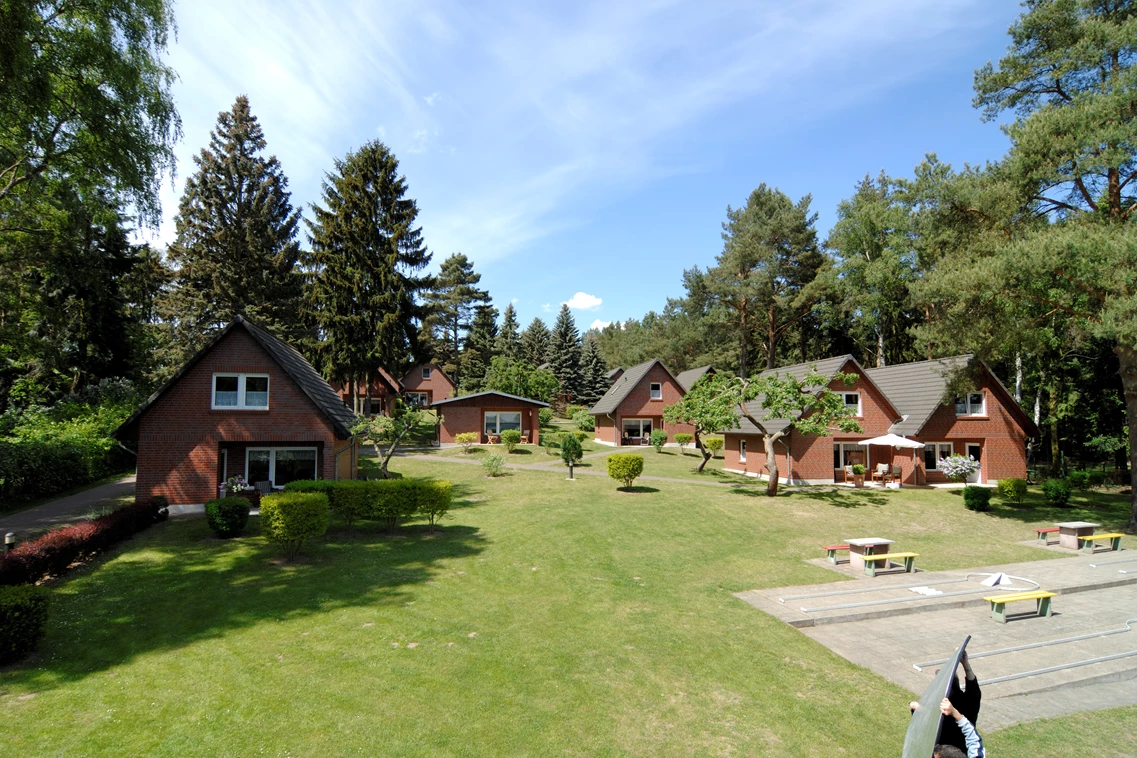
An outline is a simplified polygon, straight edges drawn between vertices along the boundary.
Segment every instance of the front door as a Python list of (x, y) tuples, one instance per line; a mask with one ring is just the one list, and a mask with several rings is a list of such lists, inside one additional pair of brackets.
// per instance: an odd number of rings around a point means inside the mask
[[(976, 461), (982, 463), (982, 445), (969, 443), (966, 446), (966, 453), (969, 458), (972, 458)], [(980, 467), (965, 480), (969, 483), (979, 483), (981, 480), (981, 464)]]

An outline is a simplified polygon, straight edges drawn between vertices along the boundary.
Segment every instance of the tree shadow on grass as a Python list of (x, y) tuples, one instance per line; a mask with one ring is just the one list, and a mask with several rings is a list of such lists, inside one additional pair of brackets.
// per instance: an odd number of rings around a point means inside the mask
[[(827, 489), (800, 488), (790, 490), (780, 489), (777, 498), (782, 499), (805, 499), (823, 502), (836, 507), (847, 508), (853, 508), (869, 506), (880, 506), (888, 503), (889, 497), (883, 493), (871, 490)], [(730, 490), (730, 492), (751, 497), (768, 497), (765, 488), (761, 489), (738, 487)]]
[(658, 493), (659, 489), (653, 487), (640, 485), (635, 485), (630, 487), (618, 487), (617, 491), (622, 493), (633, 494)]
[(513, 450), (509, 455), (513, 455), (528, 456), (533, 455), (533, 450), (525, 448), (519, 447)]
[(85, 678), (152, 652), (171, 650), (265, 623), (318, 615), (341, 608), (397, 605), (413, 597), (414, 589), (440, 572), (442, 562), (480, 554), (486, 542), (476, 526), (438, 526), (432, 534), (426, 524), (407, 525), (391, 536), (376, 523), (344, 532), (334, 531), (305, 545), (297, 562), (281, 563), (281, 550), (259, 537), (259, 518), (252, 518), (245, 536), (229, 540), (214, 540), (204, 519), (180, 520), (157, 525), (86, 568), (78, 570), (53, 589), (47, 635), (35, 656), (4, 671), (5, 680), (38, 690)]
[(1018, 521), (1025, 524), (1040, 522), (1048, 524), (1070, 521), (1086, 521), (1100, 523), (1103, 530), (1124, 532), (1130, 515), (1131, 502), (1128, 496), (1104, 493), (1074, 494), (1066, 506), (1050, 505), (1040, 493), (1030, 492), (1021, 504), (1012, 503), (997, 497), (992, 499), (991, 508), (986, 514), (998, 518)]

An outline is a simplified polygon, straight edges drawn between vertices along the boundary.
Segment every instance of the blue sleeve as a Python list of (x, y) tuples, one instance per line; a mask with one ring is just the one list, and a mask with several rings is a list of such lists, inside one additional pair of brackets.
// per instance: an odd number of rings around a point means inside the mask
[(985, 758), (986, 754), (981, 738), (969, 720), (965, 717), (961, 716), (956, 722), (964, 737), (968, 758)]

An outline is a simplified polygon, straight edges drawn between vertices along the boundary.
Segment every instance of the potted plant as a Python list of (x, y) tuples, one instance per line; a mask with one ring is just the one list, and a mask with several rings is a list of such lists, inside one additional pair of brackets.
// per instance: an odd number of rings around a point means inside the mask
[(864, 465), (858, 463), (852, 466), (853, 474), (853, 483), (855, 488), (864, 488), (864, 477), (866, 470)]

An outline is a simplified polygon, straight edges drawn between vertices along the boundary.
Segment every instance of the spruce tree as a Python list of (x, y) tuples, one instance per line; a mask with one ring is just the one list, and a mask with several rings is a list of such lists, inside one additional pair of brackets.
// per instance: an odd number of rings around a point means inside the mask
[(581, 347), (579, 335), (569, 307), (566, 303), (562, 307), (551, 333), (548, 355), (550, 369), (560, 382), (562, 395), (569, 399), (579, 397), (581, 390)]
[(434, 359), (448, 370), (455, 382), (461, 382), (461, 363), (459, 359), (463, 343), (471, 327), (471, 322), (477, 308), (490, 302), (490, 297), (487, 291), (476, 288), (482, 276), (474, 271), (472, 262), (462, 253), (454, 253), (444, 260), (430, 290), (425, 297), (429, 310), (428, 324), (434, 336)]
[(421, 228), (414, 225), (419, 211), (414, 200), (407, 197), (407, 180), (398, 174), (398, 160), (382, 142), (372, 141), (334, 162), (334, 171), (327, 174), (322, 189), (322, 204), (312, 205), (314, 220), (308, 222), (311, 250), (303, 261), (311, 276), (305, 306), (321, 339), (313, 348), (313, 357), (328, 378), (345, 383), (366, 381), (381, 367), (398, 376), (419, 354), (418, 327), (426, 313), (416, 299), (431, 281), (421, 273), (432, 257), (423, 243)]
[(581, 364), (581, 393), (579, 399), (583, 404), (592, 405), (599, 401), (609, 388), (609, 382), (607, 378), (607, 365), (595, 340), (589, 335), (584, 338), (582, 347)]
[(198, 349), (206, 338), (238, 315), (243, 315), (286, 339), (298, 338), (301, 327), (302, 278), (297, 269), (299, 250), (297, 239), (300, 211), (292, 207), (286, 178), (275, 156), (265, 156), (266, 140), (245, 96), (239, 96), (230, 111), (220, 113), (209, 143), (194, 160), (198, 170), (187, 179), (176, 219), (177, 236), (167, 254), (177, 270), (175, 281), (159, 310), (170, 324), (175, 362)]
[(478, 392), (484, 388), (485, 378), (495, 354), (495, 345), (498, 336), (497, 317), (497, 309), (486, 304), (477, 308), (461, 357), (462, 378), (460, 386), (463, 393)]
[(519, 326), (514, 305), (511, 303), (506, 306), (503, 316), (502, 323), (499, 329), (495, 345), (496, 354), (512, 359), (519, 359), (521, 355), (521, 343), (519, 333)]
[(551, 335), (547, 327), (539, 317), (535, 317), (528, 327), (522, 333), (520, 339), (520, 349), (521, 359), (535, 368), (547, 362), (548, 349)]

